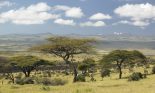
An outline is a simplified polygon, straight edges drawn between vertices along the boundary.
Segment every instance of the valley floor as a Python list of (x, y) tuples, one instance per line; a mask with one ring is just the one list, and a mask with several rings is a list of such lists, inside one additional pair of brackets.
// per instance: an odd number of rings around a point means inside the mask
[(3, 85), (0, 83), (0, 93), (155, 93), (155, 75), (150, 75), (145, 79), (143, 79), (139, 81), (131, 82), (127, 81), (127, 79), (125, 79), (117, 80), (116, 78), (112, 78), (108, 77), (103, 79), (103, 81), (102, 82), (100, 77), (96, 78), (97, 81), (93, 82), (87, 81), (88, 82), (72, 83), (72, 76), (65, 76), (62, 78), (70, 80), (69, 81), (68, 84), (67, 84), (63, 86), (52, 86), (34, 85), (28, 85), (30, 84), (24, 85), (19, 85), (7, 84), (5, 81)]

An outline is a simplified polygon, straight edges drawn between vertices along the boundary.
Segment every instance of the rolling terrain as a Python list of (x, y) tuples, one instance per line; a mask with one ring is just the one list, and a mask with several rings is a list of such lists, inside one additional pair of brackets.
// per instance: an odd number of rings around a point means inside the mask
[[(119, 49), (123, 49), (134, 50), (134, 49), (142, 51), (144, 54), (149, 55), (154, 55), (155, 53), (155, 37), (153, 36), (136, 36), (127, 34), (123, 35), (84, 35), (70, 34), (65, 36), (80, 38), (95, 38), (97, 41), (94, 45), (100, 53), (106, 53), (112, 50)], [(0, 51), (25, 51), (29, 48), (37, 44), (40, 44), (45, 42), (45, 39), (51, 36), (56, 36), (50, 33), (43, 33), (41, 34), (33, 34), (29, 35), (15, 34), (4, 35), (0, 35)]]

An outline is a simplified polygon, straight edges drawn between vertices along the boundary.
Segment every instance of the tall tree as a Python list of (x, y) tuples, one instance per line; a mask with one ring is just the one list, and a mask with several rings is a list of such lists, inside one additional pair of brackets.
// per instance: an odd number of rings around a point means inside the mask
[(119, 73), (119, 79), (123, 78), (122, 77), (122, 67), (125, 65), (129, 66), (129, 65), (133, 64), (131, 65), (137, 64), (134, 62), (138, 62), (134, 60), (141, 60), (140, 63), (146, 63), (146, 58), (141, 52), (134, 50), (135, 51), (120, 50), (115, 50), (111, 52), (107, 55), (106, 56), (105, 55), (101, 61), (101, 65), (102, 64), (106, 66), (110, 66), (110, 64), (112, 65), (116, 65), (117, 69), (118, 67)]
[(61, 57), (65, 62), (67, 64), (71, 67), (73, 68), (74, 76), (73, 82), (76, 82), (77, 80), (78, 71), (77, 70), (77, 66), (73, 63), (74, 55), (85, 53), (87, 53), (91, 51), (92, 50), (92, 46), (91, 43), (95, 41), (91, 39), (79, 39), (75, 38), (63, 37), (52, 37), (47, 39), (48, 41), (48, 43), (46, 44), (31, 48), (33, 49), (31, 50), (37, 50), (47, 53), (51, 54), (55, 54), (57, 56)]
[(14, 63), (14, 66), (18, 67), (25, 75), (25, 77), (29, 77), (31, 72), (35, 69), (36, 69), (36, 67), (40, 66), (38, 65), (43, 65), (48, 63), (49, 62), (38, 58), (34, 56), (16, 56), (18, 57), (14, 57), (10, 59), (12, 63), (13, 65)]

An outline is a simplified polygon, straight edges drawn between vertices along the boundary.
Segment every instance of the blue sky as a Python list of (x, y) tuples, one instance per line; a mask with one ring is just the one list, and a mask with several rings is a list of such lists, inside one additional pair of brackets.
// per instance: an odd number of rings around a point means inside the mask
[(10, 34), (14, 33), (19, 34), (33, 34), (42, 33), (65, 34), (78, 34), (87, 35), (108, 34), (114, 34), (118, 35), (123, 34), (127, 34), (125, 33), (136, 35), (155, 35), (155, 0), (0, 0), (0, 34)]

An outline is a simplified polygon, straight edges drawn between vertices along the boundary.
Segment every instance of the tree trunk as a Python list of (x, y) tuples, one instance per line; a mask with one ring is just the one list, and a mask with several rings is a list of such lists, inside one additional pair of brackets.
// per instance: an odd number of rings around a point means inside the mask
[(27, 73), (27, 77), (31, 77), (30, 76), (31, 71), (28, 71)]
[(25, 76), (26, 77), (30, 77), (30, 75), (31, 71), (35, 68), (31, 67), (25, 67), (21, 69), (23, 72)]
[(122, 70), (121, 66), (118, 66), (119, 72), (119, 79), (123, 78), (122, 77)]
[[(74, 74), (73, 82), (76, 82), (77, 80), (78, 73), (77, 68), (74, 63), (73, 63), (70, 61), (69, 60), (70, 55), (67, 55), (67, 56), (63, 58), (66, 63), (67, 64), (68, 64), (71, 69), (73, 66), (73, 76)], [(72, 57), (73, 59), (73, 54)]]
[(78, 81), (77, 80), (78, 71), (77, 70), (75, 66), (73, 68), (74, 73), (73, 71), (74, 75), (73, 83), (74, 82)]
[(23, 72), (25, 76), (25, 77), (29, 77), (30, 76), (30, 72), (24, 71)]

